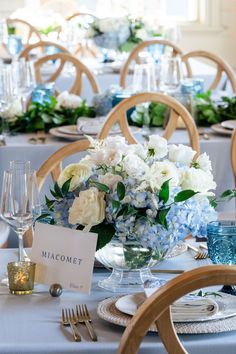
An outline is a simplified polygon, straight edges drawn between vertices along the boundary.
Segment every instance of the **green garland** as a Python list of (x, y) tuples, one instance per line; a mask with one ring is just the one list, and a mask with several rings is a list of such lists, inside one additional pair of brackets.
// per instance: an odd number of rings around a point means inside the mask
[(20, 132), (21, 133), (31, 133), (36, 132), (42, 130), (48, 132), (51, 128), (60, 126), (65, 125), (75, 125), (79, 117), (88, 117), (92, 118), (96, 116), (94, 107), (90, 106), (87, 106), (84, 100), (80, 106), (74, 109), (70, 108), (60, 107), (62, 108), (56, 108), (57, 99), (53, 97), (50, 97), (50, 102), (46, 102), (42, 104), (35, 102), (33, 102), (25, 113), (19, 116), (15, 120), (8, 123), (9, 127), (9, 131), (12, 133)]
[(226, 120), (232, 120), (236, 119), (236, 96), (231, 98), (225, 96), (220, 98), (220, 102), (216, 102), (212, 99), (211, 95), (211, 91), (207, 91), (207, 92), (196, 95), (194, 99), (195, 113), (195, 118), (197, 125), (203, 126), (207, 126), (219, 123)]

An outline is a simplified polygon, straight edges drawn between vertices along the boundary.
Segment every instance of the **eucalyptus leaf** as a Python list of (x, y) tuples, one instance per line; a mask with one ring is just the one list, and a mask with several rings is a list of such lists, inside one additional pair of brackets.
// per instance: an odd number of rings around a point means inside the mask
[(99, 190), (103, 192), (108, 193), (110, 192), (110, 188), (106, 185), (102, 183), (95, 181), (91, 180), (90, 183), (91, 184), (96, 186)]

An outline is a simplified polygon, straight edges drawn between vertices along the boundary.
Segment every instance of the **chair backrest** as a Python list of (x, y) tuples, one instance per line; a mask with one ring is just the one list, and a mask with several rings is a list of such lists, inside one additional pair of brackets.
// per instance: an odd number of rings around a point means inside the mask
[(193, 77), (194, 73), (193, 73), (190, 61), (191, 58), (202, 58), (207, 59), (215, 63), (217, 67), (216, 75), (213, 82), (210, 86), (209, 89), (214, 89), (218, 88), (219, 84), (222, 83), (221, 81), (223, 73), (225, 73), (228, 81), (229, 81), (232, 87), (233, 92), (236, 92), (236, 75), (234, 71), (230, 65), (223, 59), (219, 56), (210, 52), (201, 50), (195, 50), (197, 51), (192, 51), (183, 55), (182, 57), (182, 61), (186, 64), (187, 73), (188, 77)]
[[(74, 82), (69, 91), (71, 93), (80, 95), (82, 87), (82, 75), (85, 74), (87, 78), (90, 83), (92, 90), (95, 94), (99, 92), (99, 88), (94, 76), (90, 70), (78, 59), (71, 55), (66, 53), (57, 53), (59, 54), (54, 54), (42, 57), (35, 62), (35, 73), (37, 82), (53, 82), (58, 78), (62, 71), (66, 63), (72, 64), (75, 68), (75, 74), (70, 75), (74, 78)], [(42, 65), (49, 61), (55, 61), (60, 60), (60, 65), (52, 75), (44, 81), (41, 74), (41, 69), (40, 71)]]
[(187, 352), (180, 342), (177, 335), (172, 321), (170, 309), (171, 304), (181, 297), (198, 289), (205, 287), (225, 284), (226, 285), (232, 285), (236, 284), (236, 266), (222, 265), (210, 265), (205, 267), (201, 267), (184, 273), (171, 280), (161, 287), (141, 305), (132, 319), (122, 336), (119, 348), (118, 349), (117, 354), (136, 354), (141, 343), (152, 323), (155, 323), (160, 337), (168, 353), (182, 354), (186, 354)]
[(152, 102), (161, 103), (167, 105), (170, 109), (170, 114), (168, 122), (163, 134), (163, 135), (168, 141), (176, 128), (179, 117), (181, 117), (185, 125), (188, 132), (191, 146), (198, 154), (200, 150), (199, 145), (199, 137), (196, 125), (192, 117), (185, 107), (181, 104), (175, 99), (169, 96), (165, 95), (161, 93), (141, 93), (132, 96), (122, 101), (112, 109), (108, 115), (100, 132), (97, 138), (103, 139), (107, 137), (114, 124), (118, 123), (122, 132), (126, 139), (130, 143), (137, 143), (136, 139), (135, 139), (130, 130), (127, 119), (126, 113), (130, 108), (134, 107), (139, 104), (145, 102)]
[(141, 42), (137, 45), (131, 52), (125, 63), (121, 69), (120, 76), (120, 86), (124, 88), (126, 87), (126, 79), (129, 71), (129, 67), (133, 60), (134, 61), (139, 64), (139, 55), (144, 49), (154, 45), (160, 45), (166, 47), (168, 47), (172, 49), (172, 55), (174, 56), (178, 55), (182, 55), (182, 50), (172, 42), (165, 39), (152, 39)]
[(51, 174), (52, 178), (53, 181), (56, 182), (62, 170), (62, 161), (66, 158), (70, 156), (79, 152), (84, 151), (88, 149), (90, 145), (90, 143), (87, 139), (83, 139), (81, 140), (67, 144), (58, 150), (49, 157), (41, 166), (36, 173), (37, 180), (39, 191), (42, 187), (48, 175)]
[(24, 58), (27, 60), (29, 60), (31, 51), (35, 49), (39, 49), (41, 55), (45, 55), (46, 53), (46, 49), (50, 47), (52, 47), (56, 48), (60, 52), (69, 54), (69, 52), (66, 48), (59, 44), (55, 42), (47, 41), (39, 41), (39, 42), (29, 45), (26, 46), (19, 55), (19, 58)]
[(232, 135), (231, 146), (231, 157), (232, 167), (235, 179), (235, 187), (236, 185), (236, 129), (235, 129)]
[(76, 18), (77, 16), (78, 18), (85, 17), (91, 17), (91, 19), (96, 19), (98, 18), (94, 15), (90, 13), (78, 12), (77, 12), (73, 14), (66, 19), (68, 21), (70, 21)]
[(24, 45), (28, 45), (34, 36), (37, 41), (41, 41), (41, 36), (38, 30), (31, 25), (31, 24), (24, 20), (20, 19), (15, 19), (9, 18), (5, 21), (7, 22), (7, 26), (16, 25), (16, 26), (18, 25), (26, 30), (26, 35), (24, 43)]

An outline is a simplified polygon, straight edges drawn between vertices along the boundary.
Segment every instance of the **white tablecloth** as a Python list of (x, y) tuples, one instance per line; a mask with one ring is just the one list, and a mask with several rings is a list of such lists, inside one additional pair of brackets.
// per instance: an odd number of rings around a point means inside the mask
[[(83, 295), (65, 290), (60, 298), (52, 298), (47, 291), (30, 295), (22, 296), (10, 295), (7, 288), (0, 286), (0, 311), (1, 315), (0, 346), (0, 354), (67, 354), (71, 353), (92, 354), (115, 354), (124, 329), (121, 327), (111, 324), (99, 318), (96, 312), (98, 302), (115, 294), (99, 289), (97, 285), (98, 280), (108, 275), (107, 272), (95, 271), (93, 278), (93, 283), (92, 290), (90, 295)], [(186, 349), (192, 354), (220, 354), (224, 353), (231, 354), (235, 354), (236, 342), (236, 331), (227, 333), (196, 335), (181, 335), (180, 339), (183, 343)], [(69, 328), (60, 326), (60, 316), (62, 307), (73, 307), (80, 303), (86, 303), (91, 313), (93, 321), (98, 337), (98, 342), (91, 342), (85, 327), (79, 326), (83, 339), (80, 343), (73, 342)], [(185, 254), (162, 262), (158, 267), (164, 269), (189, 269), (208, 264), (208, 261), (194, 261), (189, 252)], [(159, 337), (155, 334), (149, 333), (145, 338), (142, 344), (140, 354), (166, 353), (162, 347)], [(17, 251), (10, 250), (0, 250), (0, 276), (4, 276), (7, 262), (16, 259)], [(162, 278), (170, 279), (173, 276), (161, 274)]]

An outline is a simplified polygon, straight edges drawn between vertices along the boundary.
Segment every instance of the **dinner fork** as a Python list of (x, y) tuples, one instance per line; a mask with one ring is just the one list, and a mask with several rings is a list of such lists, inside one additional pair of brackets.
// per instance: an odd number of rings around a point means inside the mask
[(83, 305), (76, 305), (76, 313), (78, 321), (78, 322), (83, 323), (86, 325), (87, 329), (92, 340), (93, 341), (97, 341), (97, 336), (91, 323), (91, 318), (87, 308), (86, 304), (81, 304)]
[(194, 257), (195, 260), (201, 260), (205, 259), (209, 257), (207, 252), (202, 252), (197, 248), (187, 243), (188, 248), (192, 250), (196, 253)]
[(72, 317), (70, 309), (62, 309), (62, 313), (61, 317), (62, 323), (64, 326), (70, 326), (72, 331), (73, 336), (75, 341), (81, 341), (81, 337), (77, 328), (74, 323), (72, 319)]

